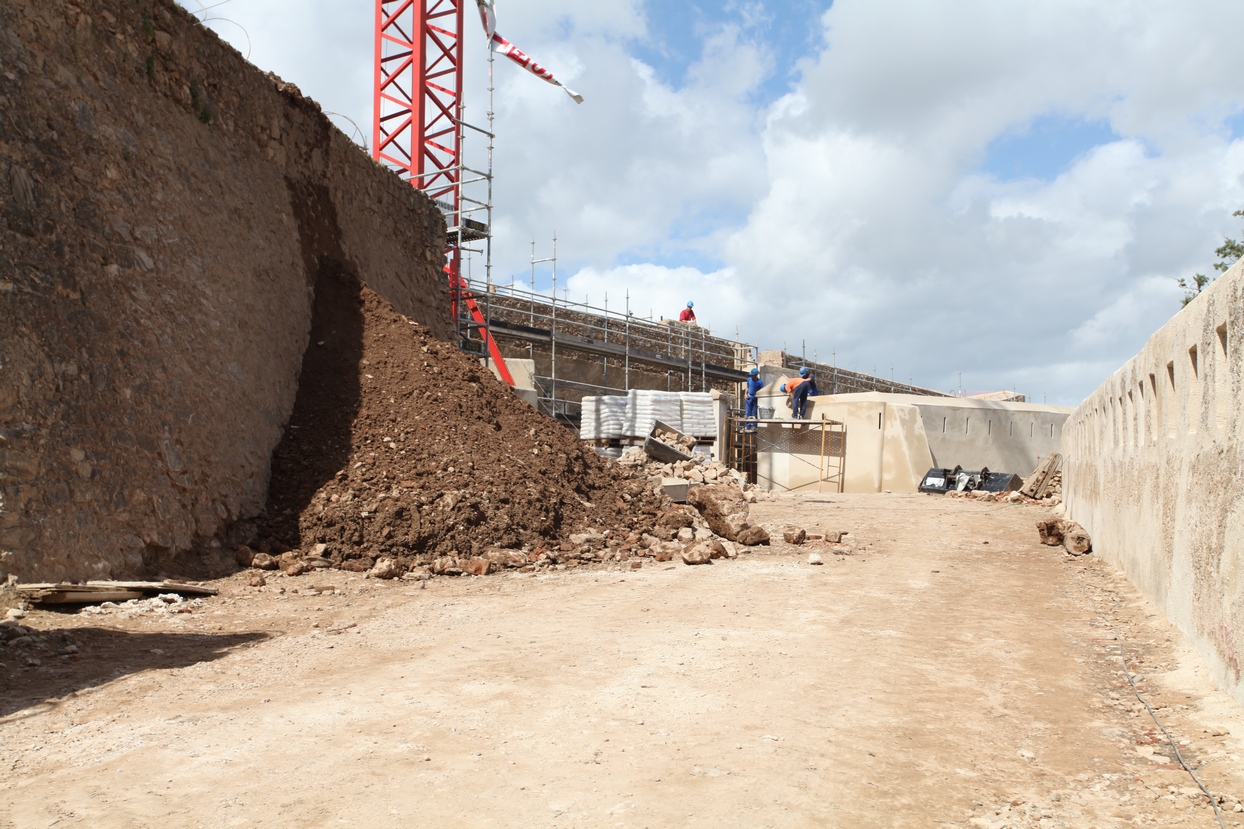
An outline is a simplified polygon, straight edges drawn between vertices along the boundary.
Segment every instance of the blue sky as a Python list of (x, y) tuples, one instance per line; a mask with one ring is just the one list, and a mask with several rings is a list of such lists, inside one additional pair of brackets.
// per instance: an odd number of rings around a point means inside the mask
[(1091, 121), (1076, 117), (1067, 117), (1055, 114), (1039, 115), (1030, 122), (1000, 135), (989, 144), (982, 169), (1000, 180), (1031, 178), (1050, 181), (1065, 171), (1080, 157), (1097, 147), (1119, 139), (1107, 119)]
[[(498, 0), (499, 30), (587, 98), (582, 106), (513, 65), (497, 64), (494, 271), (499, 280), (527, 273), (532, 237), (544, 257), (557, 231), (560, 281), (573, 296), (612, 301), (629, 291), (637, 306), (671, 314), (692, 297), (704, 323), (767, 348), (807, 340), (809, 353), (837, 353), (840, 366), (906, 377), (935, 388), (997, 388), (1017, 387), (1037, 399), (1074, 405), (1102, 382), (1180, 307), (1176, 278), (1207, 271), (1222, 237), (1244, 232), (1232, 211), (1244, 206), (1244, 51), (1238, 49), (1244, 4), (1229, 0), (1155, 4), (1141, 0), (1089, 5), (1071, 0), (960, 0), (952, 5), (909, 0), (722, 0), (674, 3), (645, 0)], [(299, 85), (327, 109), (370, 124), (372, 17), (347, 0), (234, 0), (210, 12), (246, 27), (255, 64)], [(485, 48), (468, 17), (467, 120), (485, 111)], [(1019, 345), (984, 348), (954, 332), (982, 327), (1010, 334)], [(210, 24), (242, 50), (247, 44), (233, 24)]]

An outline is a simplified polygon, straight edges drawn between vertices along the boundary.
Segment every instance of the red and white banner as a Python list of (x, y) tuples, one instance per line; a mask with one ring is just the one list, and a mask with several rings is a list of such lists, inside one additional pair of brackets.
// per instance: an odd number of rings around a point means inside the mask
[(492, 48), (494, 52), (504, 55), (530, 72), (550, 83), (558, 86), (564, 89), (576, 103), (583, 103), (583, 97), (558, 81), (549, 70), (541, 66), (514, 45), (495, 32), (492, 36)]
[(495, 0), (477, 0), (481, 21), (485, 30), (489, 40), (491, 41), (496, 31), (496, 23)]

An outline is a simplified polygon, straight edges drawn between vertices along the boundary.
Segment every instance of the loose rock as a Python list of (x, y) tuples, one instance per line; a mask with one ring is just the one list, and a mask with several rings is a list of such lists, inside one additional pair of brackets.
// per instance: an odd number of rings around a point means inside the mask
[(274, 570), (278, 569), (278, 563), (276, 558), (269, 554), (265, 553), (257, 553), (253, 555), (250, 566), (255, 569), (264, 570)]
[(768, 532), (761, 527), (757, 526), (751, 526), (740, 532), (734, 540), (746, 546), (758, 546), (770, 544), (770, 537)]
[(683, 551), (681, 555), (683, 562), (688, 565), (701, 565), (711, 563), (712, 557), (712, 552), (707, 544), (701, 543), (693, 546)]
[(368, 573), (371, 577), (388, 580), (396, 578), (401, 575), (401, 569), (393, 559), (389, 558), (380, 558), (371, 569)]

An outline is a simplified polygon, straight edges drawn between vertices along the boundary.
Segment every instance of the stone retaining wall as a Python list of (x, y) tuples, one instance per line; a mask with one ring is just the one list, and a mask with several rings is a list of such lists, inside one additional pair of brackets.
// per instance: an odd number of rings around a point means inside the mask
[(29, 580), (136, 576), (163, 570), (180, 575), (212, 561), (227, 542), (243, 536), (265, 500), (270, 459), (291, 409), (309, 329), (313, 285), (324, 268), (354, 271), (405, 314), (448, 337), (448, 299), (440, 271), (445, 225), (434, 204), (357, 149), (298, 89), (258, 70), (178, 6), (166, 0), (7, 0), (0, 4), (0, 571)]

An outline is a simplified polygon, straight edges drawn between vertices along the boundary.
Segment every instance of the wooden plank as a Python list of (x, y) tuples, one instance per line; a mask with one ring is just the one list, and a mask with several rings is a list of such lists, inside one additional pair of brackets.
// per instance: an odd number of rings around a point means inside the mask
[(169, 581), (154, 582), (132, 581), (88, 581), (85, 586), (90, 587), (114, 588), (151, 591), (184, 593), (195, 595), (217, 595), (218, 591), (213, 588), (188, 583)]
[(1023, 485), (1020, 489), (1020, 493), (1035, 498), (1037, 489), (1042, 485), (1050, 473), (1050, 468), (1057, 453), (1052, 453), (1041, 460), (1036, 470), (1026, 479)]
[[(82, 603), (126, 600), (161, 593), (173, 593), (196, 596), (213, 596), (219, 594), (216, 589), (199, 585), (167, 581), (91, 581), (84, 584), (62, 583), (37, 583), (16, 585), (15, 590), (21, 597), (40, 603)], [(113, 594), (125, 596), (121, 599), (109, 598)], [(64, 598), (70, 595), (75, 598)]]
[(142, 591), (134, 590), (115, 590), (109, 591), (93, 589), (89, 590), (76, 590), (58, 590), (43, 594), (37, 601), (41, 604), (77, 604), (127, 601), (133, 599), (142, 599), (145, 595)]
[(1045, 497), (1056, 475), (1061, 469), (1062, 456), (1057, 453), (1052, 453), (1050, 466), (1046, 476), (1042, 481), (1036, 492), (1035, 497), (1039, 500)]

